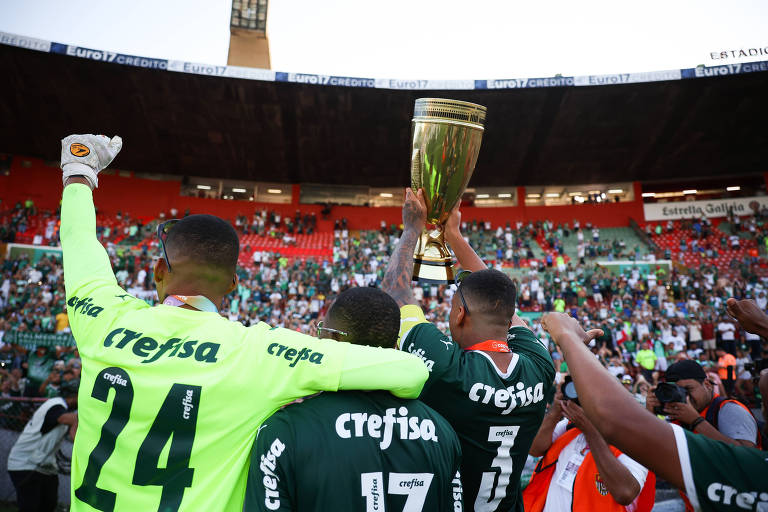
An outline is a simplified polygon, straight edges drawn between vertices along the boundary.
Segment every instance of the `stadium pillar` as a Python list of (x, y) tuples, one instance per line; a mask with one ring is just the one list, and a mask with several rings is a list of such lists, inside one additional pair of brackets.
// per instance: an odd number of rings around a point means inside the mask
[(525, 187), (523, 186), (518, 186), (516, 189), (518, 207), (525, 207)]
[(766, 185), (766, 190), (768, 190), (768, 172), (764, 172), (763, 174), (765, 183)]
[(300, 202), (300, 188), (301, 188), (299, 184), (293, 184), (291, 194), (292, 194), (291, 203), (294, 206), (298, 207), (298, 206)]
[(271, 65), (269, 43), (267, 36), (262, 32), (254, 30), (232, 28), (230, 42), (228, 58), (227, 64), (229, 65), (267, 69), (271, 69)]

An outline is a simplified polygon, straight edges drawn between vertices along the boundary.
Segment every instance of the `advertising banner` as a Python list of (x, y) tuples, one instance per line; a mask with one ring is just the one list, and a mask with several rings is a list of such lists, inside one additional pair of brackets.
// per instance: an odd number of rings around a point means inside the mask
[(556, 75), (551, 77), (461, 80), (405, 79), (353, 77), (277, 71), (262, 69), (181, 61), (137, 56), (43, 40), (0, 31), (0, 45), (5, 45), (109, 63), (152, 69), (201, 75), (273, 82), (287, 82), (326, 86), (390, 89), (399, 90), (475, 90), (598, 86), (700, 78), (758, 72), (768, 72), (768, 61), (740, 63), (722, 63), (726, 58), (761, 57), (768, 54), (768, 48), (751, 48), (710, 53), (711, 58), (718, 61), (717, 65), (683, 69), (598, 75), (566, 76)]
[(685, 201), (644, 204), (644, 216), (646, 221), (662, 221), (706, 217), (711, 218), (728, 216), (731, 209), (735, 215), (751, 215), (756, 211), (768, 206), (768, 196), (755, 197), (693, 201)]

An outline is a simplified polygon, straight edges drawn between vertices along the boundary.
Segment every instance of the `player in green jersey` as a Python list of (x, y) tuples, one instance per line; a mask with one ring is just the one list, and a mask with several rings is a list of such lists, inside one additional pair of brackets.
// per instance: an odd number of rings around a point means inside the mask
[[(279, 411), (262, 423), (252, 452), (245, 511), (384, 511), (462, 511), (462, 489), (459, 475), (460, 447), (456, 434), (445, 419), (420, 401), (399, 399), (383, 392), (353, 392), (323, 393)], [(386, 294), (374, 287), (352, 288), (340, 294), (327, 313), (319, 334), (338, 340), (393, 348), (397, 342), (400, 320), (397, 304)]]
[(548, 397), (553, 394), (554, 367), (547, 349), (515, 314), (515, 286), (505, 274), (487, 268), (459, 233), (460, 215), (458, 211), (453, 212), (446, 228), (446, 237), (464, 269), (477, 270), (462, 281), (453, 297), (449, 320), (451, 339), (426, 320), (411, 291), (414, 246), (424, 227), (426, 212), (422, 191), (414, 192), (407, 188), (403, 214), (404, 231), (390, 261), (382, 286), (401, 306), (401, 327), (400, 348), (421, 357), (431, 374), (420, 399), (443, 415), (458, 433), (462, 447), (461, 471), (467, 508), (478, 512), (523, 511), (520, 495), (520, 476), (531, 444), (542, 422)]
[[(615, 377), (602, 366), (584, 344), (589, 338), (576, 320), (562, 313), (550, 313), (543, 317), (542, 324), (562, 350), (577, 389), (581, 404), (589, 418), (609, 442), (685, 493), (696, 511), (768, 511), (768, 453), (764, 451), (717, 441), (662, 421), (637, 403), (622, 387)], [(768, 337), (768, 317), (752, 301), (728, 299), (727, 310), (749, 332)]]
[(79, 400), (80, 421), (72, 461), (72, 511), (240, 511), (243, 505), (249, 453), (259, 424), (282, 405), (320, 390), (357, 389), (383, 389), (408, 398), (417, 397), (428, 374), (419, 360), (396, 351), (321, 340), (261, 323), (248, 328), (219, 316), (217, 306), (236, 285), (235, 269), (239, 246), (236, 234), (230, 224), (213, 216), (193, 215), (177, 222), (161, 239), (166, 255), (155, 264), (154, 277), (162, 304), (154, 308), (126, 293), (117, 283), (106, 252), (97, 239), (92, 189), (98, 185), (98, 172), (108, 165), (123, 145), (119, 138), (76, 134), (62, 140), (62, 168), (64, 172), (61, 231), (66, 292), (70, 322), (83, 363)]

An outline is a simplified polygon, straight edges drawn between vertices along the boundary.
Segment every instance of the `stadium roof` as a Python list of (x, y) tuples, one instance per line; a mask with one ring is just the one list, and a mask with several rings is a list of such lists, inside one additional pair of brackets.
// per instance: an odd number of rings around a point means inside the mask
[(429, 96), (447, 97), (481, 103), (489, 108), (486, 132), (472, 185), (492, 186), (564, 184), (637, 180), (644, 181), (748, 174), (768, 171), (768, 72), (699, 79), (588, 87), (557, 87), (504, 90), (411, 91), (313, 85), (204, 76), (120, 65), (0, 45), (0, 68), (5, 72), (0, 84), (0, 151), (58, 160), (60, 138), (75, 131), (123, 135), (125, 147), (116, 163), (119, 168), (141, 172), (246, 179), (287, 183), (366, 184), (378, 187), (409, 184), (410, 120), (415, 98)]

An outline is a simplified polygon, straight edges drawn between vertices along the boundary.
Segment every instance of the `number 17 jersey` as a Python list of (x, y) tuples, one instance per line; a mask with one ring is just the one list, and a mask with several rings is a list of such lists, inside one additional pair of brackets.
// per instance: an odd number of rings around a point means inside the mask
[(520, 493), (520, 476), (530, 448), (543, 419), (547, 401), (553, 393), (554, 369), (549, 352), (530, 330), (516, 326), (509, 330), (508, 343), (512, 353), (512, 359), (506, 372), (500, 372), (488, 355), (478, 351), (465, 351), (425, 319), (422, 310), (414, 304), (401, 307), (401, 328), (400, 349), (421, 357), (431, 374), (419, 398), (446, 418), (458, 434), (462, 449), (461, 471), (466, 509), (478, 512), (494, 512), (523, 511), (523, 505)]

